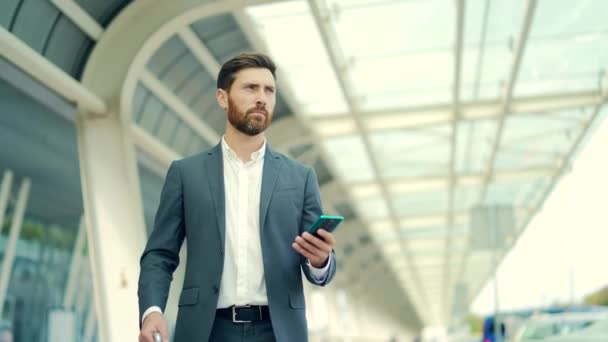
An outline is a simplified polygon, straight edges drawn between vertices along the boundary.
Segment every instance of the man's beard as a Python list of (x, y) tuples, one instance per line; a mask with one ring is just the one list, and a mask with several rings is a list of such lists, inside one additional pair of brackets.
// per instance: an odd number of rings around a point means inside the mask
[[(270, 113), (263, 107), (258, 107), (247, 110), (245, 113), (240, 112), (230, 97), (228, 97), (228, 117), (229, 123), (239, 131), (250, 136), (254, 136), (263, 132), (270, 124), (272, 120), (272, 113)], [(253, 112), (262, 112), (265, 114), (263, 119)]]

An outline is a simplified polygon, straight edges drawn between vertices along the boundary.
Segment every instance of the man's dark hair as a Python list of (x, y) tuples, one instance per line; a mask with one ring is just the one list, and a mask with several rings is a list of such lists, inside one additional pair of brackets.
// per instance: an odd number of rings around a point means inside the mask
[(264, 68), (270, 70), (274, 78), (276, 79), (275, 71), (276, 67), (271, 58), (266, 55), (259, 53), (243, 53), (229, 60), (223, 64), (219, 73), (217, 81), (217, 88), (227, 91), (229, 90), (235, 79), (235, 74), (243, 69), (250, 68)]

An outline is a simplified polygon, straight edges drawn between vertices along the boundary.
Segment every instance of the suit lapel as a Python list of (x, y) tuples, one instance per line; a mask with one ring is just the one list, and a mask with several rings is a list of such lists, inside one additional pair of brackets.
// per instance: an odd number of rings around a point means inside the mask
[(262, 181), (260, 203), (260, 210), (259, 214), (260, 224), (260, 230), (264, 230), (266, 216), (268, 209), (270, 200), (272, 196), (282, 163), (281, 157), (273, 152), (267, 145), (267, 146), (264, 158), (264, 163), (262, 177)]
[(206, 164), (208, 176), (208, 180), (211, 194), (214, 204), (216, 217), (218, 224), (218, 228), (222, 243), (225, 242), (225, 197), (224, 185), (223, 164), (223, 159), (221, 147), (221, 142), (208, 152), (208, 161)]

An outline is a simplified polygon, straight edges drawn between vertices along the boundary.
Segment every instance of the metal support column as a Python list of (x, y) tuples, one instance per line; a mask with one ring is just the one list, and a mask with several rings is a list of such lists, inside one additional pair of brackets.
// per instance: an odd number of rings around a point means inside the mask
[(83, 256), (83, 249), (84, 251), (86, 233), (85, 228), (85, 222), (84, 217), (81, 217), (77, 238), (73, 250), (66, 288), (64, 295), (63, 305), (65, 309), (72, 309), (74, 303), (74, 299), (80, 273)]
[(12, 185), (13, 175), (10, 170), (6, 170), (3, 177), (2, 182), (0, 186), (0, 230), (3, 225), (11, 189)]
[(92, 301), (87, 314), (85, 325), (83, 339), (84, 342), (92, 342), (97, 324), (96, 316), (95, 311), (96, 313), (94, 301), (93, 303)]
[(79, 273), (80, 275), (77, 280), (77, 286), (78, 290), (75, 294), (72, 305), (74, 309), (79, 315), (84, 316), (86, 306), (88, 301), (93, 300), (93, 292), (92, 288), (93, 286), (91, 278), (90, 266), (88, 262), (86, 263), (82, 263), (80, 267)]
[(16, 250), (16, 246), (21, 230), (31, 184), (30, 180), (27, 178), (22, 181), (19, 191), (17, 200), (12, 219), (12, 223), (10, 229), (9, 237), (2, 265), (2, 272), (0, 275), (0, 315), (2, 315), (10, 278), (12, 272), (12, 268)]

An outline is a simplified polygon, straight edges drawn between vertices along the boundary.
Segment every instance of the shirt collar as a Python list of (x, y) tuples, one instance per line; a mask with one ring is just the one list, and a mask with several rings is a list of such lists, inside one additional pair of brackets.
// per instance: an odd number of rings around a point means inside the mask
[[(222, 144), (222, 150), (223, 154), (233, 160), (241, 161), (235, 151), (231, 149), (225, 140), (225, 136), (222, 136), (221, 142)], [(266, 149), (266, 139), (264, 138), (261, 148), (251, 154), (249, 162), (256, 162), (263, 159), (265, 155)]]

